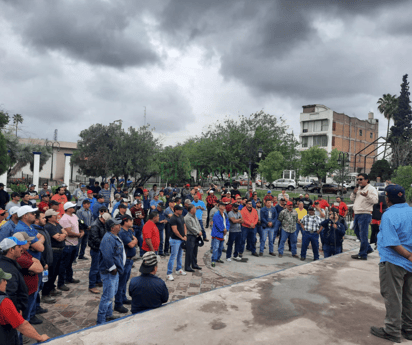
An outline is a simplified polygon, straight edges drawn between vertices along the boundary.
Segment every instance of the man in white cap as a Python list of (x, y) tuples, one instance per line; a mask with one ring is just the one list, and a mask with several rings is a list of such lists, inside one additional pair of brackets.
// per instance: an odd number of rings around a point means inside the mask
[(78, 218), (75, 213), (76, 209), (76, 204), (67, 201), (64, 205), (64, 209), (65, 213), (60, 220), (59, 223), (66, 232), (67, 236), (65, 240), (65, 246), (62, 253), (61, 262), (59, 272), (58, 289), (67, 283), (71, 283), (76, 284), (81, 281), (73, 278), (73, 271), (72, 267), (74, 259), (75, 259), (78, 247), (79, 238), (83, 238), (84, 232), (79, 230), (79, 225)]
[(15, 206), (11, 208), (10, 207), (8, 220), (0, 229), (0, 241), (1, 241), (5, 238), (13, 236), (14, 230), (18, 222), (18, 218), (17, 211), (19, 208), (19, 206)]

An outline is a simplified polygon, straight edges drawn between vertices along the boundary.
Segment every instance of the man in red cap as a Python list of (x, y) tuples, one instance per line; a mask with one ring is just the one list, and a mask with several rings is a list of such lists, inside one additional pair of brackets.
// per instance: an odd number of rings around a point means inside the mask
[(295, 258), (300, 258), (297, 254), (297, 249), (296, 245), (297, 241), (296, 230), (296, 224), (300, 224), (300, 221), (298, 217), (298, 213), (293, 209), (293, 202), (288, 201), (286, 205), (286, 209), (282, 210), (279, 215), (277, 220), (281, 222), (281, 227), (280, 242), (278, 250), (280, 259), (283, 255), (284, 247), (285, 243), (288, 238), (290, 239), (292, 255)]
[(183, 200), (187, 199), (190, 195), (191, 194), (190, 185), (191, 184), (186, 184), (182, 190), (182, 194), (181, 192), (182, 198)]

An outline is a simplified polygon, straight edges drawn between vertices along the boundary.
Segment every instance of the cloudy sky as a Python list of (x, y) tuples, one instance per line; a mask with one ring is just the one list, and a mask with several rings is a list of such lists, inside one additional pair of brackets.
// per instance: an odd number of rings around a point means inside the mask
[(332, 1), (328, 0), (173, 0), (169, 1), (111, 0), (0, 0), (0, 107), (11, 114), (20, 113), (25, 118), (20, 136), (52, 139), (54, 129), (59, 129), (59, 140), (76, 141), (81, 130), (95, 123), (107, 124), (121, 118), (125, 127), (144, 125), (143, 113), (146, 106), (148, 123), (156, 128), (156, 133), (162, 135), (164, 144), (174, 144), (199, 133), (208, 125), (226, 116), (248, 115), (262, 109), (273, 115), (284, 116), (294, 133), (299, 133), (299, 115), (302, 105), (319, 103), (341, 112), (364, 119), (371, 110), (381, 122), (379, 133), (385, 135), (387, 123), (376, 109), (376, 102), (383, 93), (399, 94), (403, 74), (411, 72), (412, 1), (395, 0)]

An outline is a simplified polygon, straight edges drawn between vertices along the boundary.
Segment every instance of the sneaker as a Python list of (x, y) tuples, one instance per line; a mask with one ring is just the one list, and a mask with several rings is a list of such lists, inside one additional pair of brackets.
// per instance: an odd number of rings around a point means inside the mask
[(51, 304), (56, 303), (56, 299), (52, 297), (49, 295), (44, 295), (46, 296), (42, 296), (41, 300), (44, 304), (45, 303)]
[(185, 270), (184, 272), (183, 269), (181, 269), (175, 273), (185, 276), (186, 274)]
[(62, 295), (62, 292), (55, 289), (53, 289), (50, 293), (51, 296), (57, 296)]
[(89, 258), (82, 256), (84, 257), (78, 257), (79, 260), (89, 260)]
[(232, 259), (238, 261), (242, 259), (239, 257), (232, 257), (234, 258)]
[(48, 310), (49, 309), (40, 307), (36, 310), (36, 314), (35, 312), (36, 316), (38, 314), (40, 314), (38, 315), (43, 314), (48, 312)]
[(215, 262), (212, 262), (211, 265), (211, 267), (215, 267)]
[(224, 261), (220, 259), (215, 262), (222, 263), (223, 265)]
[(244, 254), (239, 254), (239, 258), (242, 259), (243, 255)]
[(360, 242), (360, 240), (358, 239), (356, 239), (356, 242)]
[(393, 336), (385, 332), (384, 328), (380, 328), (372, 326), (370, 330), (370, 333), (375, 336), (380, 338), (384, 339), (397, 343), (401, 343), (401, 337), (399, 337)]
[(307, 259), (303, 257), (300, 258), (301, 261), (305, 261)]
[(401, 331), (403, 337), (408, 340), (412, 340), (412, 332), (405, 331), (403, 328)]
[(114, 307), (114, 311), (116, 311), (120, 313), (127, 313), (129, 310), (123, 306), (119, 306), (121, 307)]
[(60, 290), (64, 291), (68, 291), (71, 289), (65, 285), (63, 285), (57, 288)]
[(263, 256), (263, 253), (261, 252), (260, 251), (259, 256)]
[(226, 252), (227, 250), (226, 249), (222, 249), (222, 252)]
[(226, 261), (231, 262), (233, 260), (231, 258), (227, 258)]
[(29, 323), (33, 325), (35, 325), (42, 324), (43, 322), (43, 321), (35, 316), (34, 317), (30, 319)]
[(174, 277), (170, 274), (171, 275), (167, 275), (167, 280), (170, 281), (174, 281)]

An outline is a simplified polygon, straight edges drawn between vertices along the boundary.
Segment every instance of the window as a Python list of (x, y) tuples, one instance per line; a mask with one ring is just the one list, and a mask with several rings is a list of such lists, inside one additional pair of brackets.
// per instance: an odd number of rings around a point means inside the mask
[(373, 139), (373, 132), (371, 132), (370, 135), (370, 139)]
[(363, 135), (363, 131), (361, 130), (359, 130), (359, 136), (362, 136)]
[(323, 136), (314, 136), (313, 139), (313, 146), (319, 146), (323, 147), (327, 146), (328, 142), (327, 136), (325, 135), (321, 135)]
[(332, 137), (332, 146), (335, 146), (335, 137)]
[(336, 122), (333, 122), (332, 128), (333, 126), (332, 130), (335, 131), (336, 131)]
[(321, 131), (327, 131), (328, 129), (328, 120), (321, 120)]
[(303, 133), (307, 133), (309, 129), (309, 122), (303, 122), (303, 127), (302, 131)]
[(323, 121), (314, 121), (314, 127), (313, 131), (316, 132), (320, 132), (322, 128), (321, 122)]
[(302, 147), (308, 147), (308, 137), (303, 137), (302, 140)]

